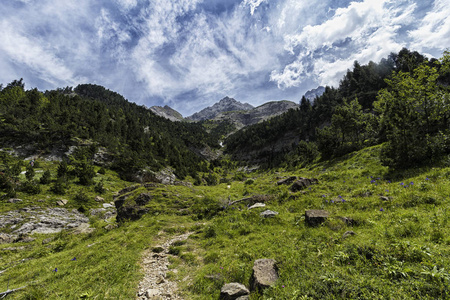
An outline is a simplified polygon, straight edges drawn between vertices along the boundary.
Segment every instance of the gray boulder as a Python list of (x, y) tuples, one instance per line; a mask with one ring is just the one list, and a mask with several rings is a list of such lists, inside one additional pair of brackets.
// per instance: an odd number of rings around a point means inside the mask
[(250, 287), (251, 291), (260, 290), (273, 286), (279, 277), (278, 274), (278, 269), (276, 265), (276, 261), (272, 259), (259, 259), (254, 262), (253, 271), (250, 281)]
[(240, 297), (246, 296), (250, 294), (250, 291), (243, 285), (239, 283), (228, 283), (223, 286), (221, 290), (220, 297), (221, 300), (229, 300), (244, 299)]

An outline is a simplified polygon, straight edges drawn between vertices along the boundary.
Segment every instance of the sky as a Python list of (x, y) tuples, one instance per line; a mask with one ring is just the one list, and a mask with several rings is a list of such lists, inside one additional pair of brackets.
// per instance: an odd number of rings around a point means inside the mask
[(298, 103), (304, 93), (321, 85), (336, 86), (355, 60), (363, 64), (373, 61), (377, 62), (404, 47), (438, 59), (450, 45), (450, 6), (447, 0), (364, 0), (356, 1), (334, 0), (59, 0), (2, 0), (0, 7), (0, 81), (3, 85), (23, 77), (27, 89), (36, 87), (42, 91), (85, 83), (98, 84), (121, 94), (130, 101), (149, 107), (168, 105), (186, 116), (212, 105), (226, 96), (257, 106), (271, 100), (290, 100)]

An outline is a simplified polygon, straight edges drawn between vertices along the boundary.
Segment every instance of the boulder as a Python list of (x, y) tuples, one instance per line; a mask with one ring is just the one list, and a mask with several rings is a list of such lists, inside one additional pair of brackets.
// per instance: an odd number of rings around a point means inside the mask
[(268, 210), (263, 211), (261, 214), (260, 212), (260, 216), (265, 217), (263, 218), (268, 218), (273, 217), (279, 214), (279, 213), (274, 211)]
[(292, 183), (298, 178), (295, 176), (291, 176), (291, 177), (284, 179), (278, 181), (277, 184), (278, 185), (287, 185)]
[(329, 212), (325, 210), (307, 210), (305, 213), (305, 220), (308, 226), (316, 226), (324, 222), (329, 216)]
[(297, 181), (296, 180), (290, 188), (290, 190), (293, 192), (297, 192), (302, 190), (312, 185), (317, 184), (318, 184), (318, 180), (313, 178), (311, 179), (299, 177)]
[(221, 300), (235, 300), (243, 296), (246, 296), (250, 294), (250, 291), (243, 285), (239, 283), (228, 283), (223, 286), (221, 290), (220, 297)]
[(103, 203), (102, 205), (104, 209), (110, 208), (114, 208), (115, 206), (113, 204), (107, 203)]
[(274, 285), (278, 278), (278, 269), (276, 265), (276, 261), (272, 259), (259, 259), (254, 262), (253, 271), (252, 275), (250, 279), (250, 288), (252, 291), (265, 289)]

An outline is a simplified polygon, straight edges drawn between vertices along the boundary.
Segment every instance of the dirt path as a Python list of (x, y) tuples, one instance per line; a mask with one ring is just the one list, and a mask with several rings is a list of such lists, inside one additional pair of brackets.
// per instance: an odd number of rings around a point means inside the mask
[[(168, 258), (169, 254), (169, 247), (177, 241), (186, 240), (193, 232), (189, 232), (171, 238), (165, 241), (164, 244), (160, 245), (161, 248), (159, 254), (152, 251), (155, 247), (146, 251), (144, 254), (142, 263), (145, 274), (139, 285), (138, 294), (136, 299), (141, 300), (164, 300), (168, 299), (173, 300), (183, 300), (177, 293), (177, 282), (168, 280), (165, 275), (169, 271), (168, 267), (170, 263)], [(169, 270), (173, 272), (177, 270)]]

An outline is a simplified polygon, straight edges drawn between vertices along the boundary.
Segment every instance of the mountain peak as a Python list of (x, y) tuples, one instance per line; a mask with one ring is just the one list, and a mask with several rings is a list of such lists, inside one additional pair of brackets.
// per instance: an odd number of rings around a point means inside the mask
[(226, 96), (218, 102), (213, 105), (202, 110), (187, 118), (194, 121), (200, 121), (210, 119), (212, 119), (220, 113), (224, 112), (237, 111), (245, 111), (250, 110), (254, 108), (253, 106), (247, 103), (242, 103), (238, 101), (233, 98)]

